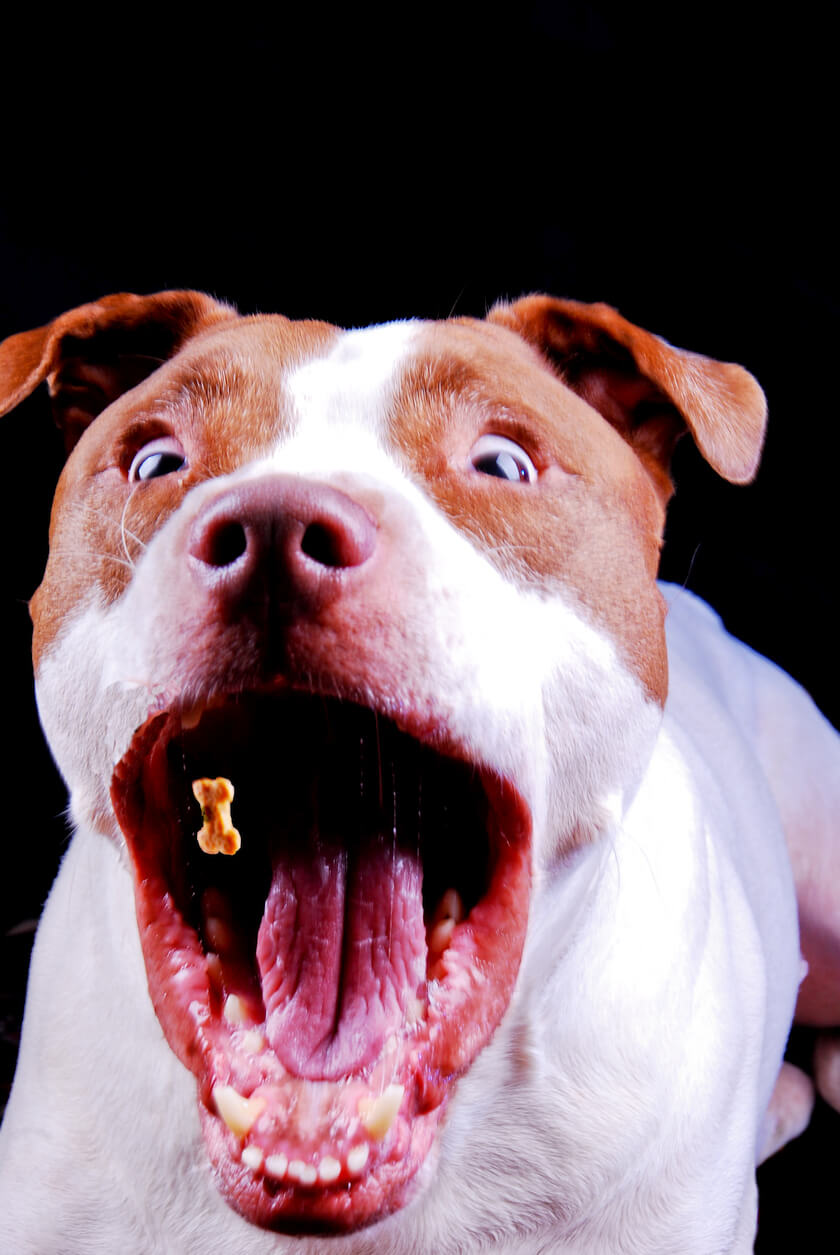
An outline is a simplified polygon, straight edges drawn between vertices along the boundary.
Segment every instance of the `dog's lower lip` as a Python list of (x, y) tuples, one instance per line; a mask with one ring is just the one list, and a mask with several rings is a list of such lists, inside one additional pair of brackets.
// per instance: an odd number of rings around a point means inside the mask
[[(433, 1143), (453, 1083), (495, 1031), (512, 991), (524, 939), (530, 878), (530, 820), (524, 802), (507, 782), (430, 748), (375, 714), (347, 703), (287, 695), (228, 700), (156, 715), (141, 728), (114, 773), (112, 797), (134, 867), (138, 920), (152, 999), (170, 1045), (199, 1081), (200, 1111), (208, 1149), (228, 1201), (252, 1220), (267, 1226), (353, 1229), (397, 1208)], [(320, 1005), (322, 981), (310, 973), (289, 982), (285, 974), (330, 937), (316, 928), (317, 910), (307, 903), (325, 876), (335, 881), (325, 898), (327, 915), (335, 915), (335, 894), (355, 887), (356, 899), (396, 893), (395, 941), (376, 950), (383, 913), (352, 904), (341, 928), (357, 944), (370, 946), (379, 992), (361, 1020), (353, 1003), (370, 998), (369, 977), (345, 959), (325, 958), (327, 987), (338, 992), (333, 1026), (321, 1040), (332, 1013)], [(194, 838), (201, 819), (182, 804), (193, 772), (235, 779), (234, 821), (242, 834), (242, 849), (231, 858), (201, 855)], [(292, 733), (286, 766), (270, 773), (272, 810), (289, 808), (295, 815), (268, 830), (255, 803), (258, 779), (275, 760), (260, 750), (249, 774), (245, 740), (263, 741), (278, 722)], [(364, 800), (351, 803), (346, 751), (355, 736), (367, 758), (355, 785)], [(429, 827), (407, 838), (403, 814), (384, 835), (384, 811), (425, 811)], [(313, 882), (307, 840), (316, 815), (319, 872)], [(349, 854), (338, 834), (349, 807), (355, 834)], [(329, 788), (306, 762), (315, 754), (330, 767)], [(289, 901), (297, 913), (292, 931), (285, 918)], [(429, 853), (433, 831), (444, 851)], [(242, 883), (229, 891), (226, 874)]]

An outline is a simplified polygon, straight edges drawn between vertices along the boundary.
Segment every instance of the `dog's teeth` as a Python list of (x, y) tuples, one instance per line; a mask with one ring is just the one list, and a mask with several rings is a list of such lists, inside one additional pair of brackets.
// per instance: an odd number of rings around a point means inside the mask
[(244, 1004), (237, 994), (229, 994), (225, 1000), (223, 1011), (224, 1018), (230, 1025), (241, 1025), (247, 1022), (247, 1017)]
[(244, 1164), (253, 1171), (257, 1171), (262, 1167), (264, 1158), (263, 1152), (261, 1148), (252, 1145), (246, 1147), (242, 1150), (241, 1159)]
[(287, 1173), (288, 1177), (305, 1185), (309, 1185), (314, 1184), (317, 1179), (317, 1170), (311, 1165), (307, 1164), (300, 1160), (293, 1160), (289, 1162)]
[[(243, 1149), (241, 1157), (243, 1163), (255, 1172), (262, 1168), (267, 1176), (279, 1181), (289, 1179), (304, 1185), (312, 1185), (319, 1181), (323, 1184), (332, 1184), (340, 1178), (342, 1167), (340, 1161), (331, 1155), (324, 1156), (320, 1161), (317, 1168), (299, 1159), (288, 1160), (287, 1156), (279, 1153), (264, 1157), (261, 1148), (250, 1146)], [(347, 1155), (347, 1168), (352, 1175), (361, 1171), (368, 1159), (369, 1149), (366, 1144), (360, 1144)]]
[(369, 1146), (365, 1143), (361, 1143), (352, 1149), (347, 1156), (347, 1168), (350, 1173), (355, 1175), (361, 1172), (366, 1165), (369, 1155)]
[(338, 1179), (341, 1171), (341, 1165), (339, 1161), (331, 1156), (325, 1156), (320, 1162), (318, 1166), (318, 1177), (321, 1182), (328, 1184), (333, 1182)]
[(430, 953), (436, 955), (442, 954), (449, 945), (455, 928), (465, 915), (462, 899), (455, 888), (451, 888), (443, 894), (431, 918), (427, 933), (427, 946)]
[(257, 1029), (253, 1029), (243, 1033), (240, 1043), (242, 1048), (246, 1053), (254, 1055), (262, 1053), (266, 1046), (267, 1042), (263, 1033)]
[(401, 1104), (405, 1088), (399, 1084), (391, 1084), (379, 1097), (360, 1100), (358, 1108), (363, 1127), (374, 1138), (381, 1139), (386, 1135), (393, 1123)]
[(250, 1130), (265, 1107), (265, 1100), (258, 1098), (246, 1098), (232, 1087), (227, 1085), (218, 1084), (213, 1087), (212, 1095), (218, 1113), (229, 1129), (238, 1137), (244, 1137)]
[(266, 1157), (264, 1167), (267, 1175), (277, 1180), (282, 1180), (285, 1178), (289, 1164), (286, 1156), (282, 1154), (273, 1154)]

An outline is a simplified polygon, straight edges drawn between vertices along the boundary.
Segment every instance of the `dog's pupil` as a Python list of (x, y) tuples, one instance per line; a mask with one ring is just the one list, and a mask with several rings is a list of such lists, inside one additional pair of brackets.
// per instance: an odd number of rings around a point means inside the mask
[(508, 450), (502, 450), (495, 454), (479, 460), (476, 464), (476, 469), (483, 473), (497, 477), (515, 481), (525, 481), (528, 477), (526, 468)]
[(159, 452), (151, 454), (142, 461), (137, 469), (137, 477), (141, 480), (147, 480), (177, 471), (184, 465), (184, 459), (181, 455), (170, 452)]

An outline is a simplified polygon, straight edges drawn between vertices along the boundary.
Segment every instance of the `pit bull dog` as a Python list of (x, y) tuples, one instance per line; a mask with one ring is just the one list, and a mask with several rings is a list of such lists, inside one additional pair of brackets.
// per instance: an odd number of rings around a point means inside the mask
[[(187, 1255), (537, 1255), (708, 1255), (751, 1250), (756, 1224), (755, 1163), (808, 1124), (813, 1083), (782, 1060), (792, 1017), (826, 1028), (840, 1024), (840, 855), (831, 835), (840, 789), (839, 741), (803, 692), (779, 670), (727, 636), (713, 612), (687, 592), (655, 583), (674, 443), (687, 430), (716, 471), (735, 483), (754, 476), (764, 432), (764, 396), (745, 370), (674, 348), (605, 307), (535, 296), (495, 307), (486, 319), (398, 323), (357, 331), (237, 311), (197, 292), (106, 296), (0, 347), (0, 403), (5, 413), (45, 379), (70, 453), (55, 496), (47, 570), (32, 602), (39, 715), (68, 789), (75, 833), (37, 932), (18, 1070), (0, 1141), (0, 1248), (22, 1255), (167, 1251)], [(840, 1050), (827, 1033), (816, 1054), (816, 1086), (840, 1107)]]

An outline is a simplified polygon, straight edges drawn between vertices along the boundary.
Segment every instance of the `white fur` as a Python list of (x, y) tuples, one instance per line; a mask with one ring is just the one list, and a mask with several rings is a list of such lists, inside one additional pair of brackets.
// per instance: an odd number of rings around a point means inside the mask
[[(149, 706), (161, 661), (152, 631), (156, 577), (178, 523), (172, 518), (152, 541), (123, 600), (106, 608), (92, 596), (66, 626), (37, 678), (41, 717), (69, 785), (78, 829), (38, 931), (19, 1073), (0, 1141), (0, 1247), (26, 1255), (170, 1251), (185, 1255), (455, 1255), (489, 1249), (496, 1255), (747, 1252), (755, 1229), (755, 1146), (783, 1049), (799, 977), (795, 906), (781, 828), (752, 745), (749, 712), (764, 673), (743, 666), (743, 650), (689, 594), (671, 596), (671, 691), (663, 721), (609, 642), (562, 600), (518, 588), (448, 521), (387, 453), (379, 431), (398, 359), (410, 350), (414, 328), (403, 325), (344, 338), (326, 361), (302, 368), (289, 382), (300, 424), (269, 458), (193, 490), (183, 509), (194, 510), (237, 478), (291, 471), (379, 494), (388, 531), (418, 573), (406, 588), (407, 672), (414, 696), (444, 717), (476, 758), (516, 778), (535, 816), (535, 890), (525, 954), (512, 1004), (500, 1030), (459, 1085), (437, 1154), (422, 1168), (417, 1200), (368, 1232), (327, 1239), (294, 1239), (253, 1229), (222, 1201), (205, 1166), (192, 1079), (164, 1042), (148, 998), (128, 875), (116, 833), (94, 830), (112, 768)], [(577, 822), (593, 840), (571, 855), (561, 855), (562, 842)]]

